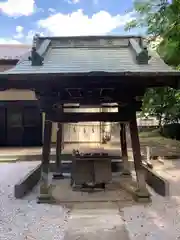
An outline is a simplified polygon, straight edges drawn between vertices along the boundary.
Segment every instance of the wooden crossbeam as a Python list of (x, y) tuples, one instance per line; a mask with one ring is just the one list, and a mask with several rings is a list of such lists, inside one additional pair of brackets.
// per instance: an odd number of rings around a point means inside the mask
[(136, 112), (138, 108), (139, 110), (140, 105), (142, 104), (138, 102), (121, 108), (120, 107), (118, 112), (99, 112), (101, 113), (93, 112), (64, 112), (52, 109), (47, 112), (47, 116), (50, 121), (59, 122), (65, 123), (66, 122), (68, 123), (79, 122), (124, 122), (129, 121), (132, 117), (135, 110)]
[(47, 115), (49, 120), (55, 122), (69, 123), (78, 122), (118, 122), (124, 122), (128, 121), (131, 117), (131, 112), (127, 112), (123, 114), (115, 113), (68, 113), (58, 114), (58, 113), (51, 111), (53, 112), (48, 112)]
[(71, 105), (66, 106), (68, 105), (63, 106), (64, 109), (72, 109), (87, 108), (116, 108), (119, 106), (117, 104), (111, 105), (106, 104), (100, 105), (94, 105), (92, 104), (88, 105), (84, 105), (74, 106), (73, 104)]

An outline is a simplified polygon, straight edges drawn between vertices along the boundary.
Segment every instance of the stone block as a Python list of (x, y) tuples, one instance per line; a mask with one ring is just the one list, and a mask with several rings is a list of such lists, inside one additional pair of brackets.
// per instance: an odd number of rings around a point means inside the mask
[(41, 175), (41, 165), (38, 165), (37, 167), (32, 170), (22, 179), (14, 186), (14, 192), (15, 198), (22, 198), (27, 194), (36, 186), (40, 179)]
[(143, 167), (145, 171), (145, 179), (147, 184), (157, 193), (162, 196), (168, 196), (169, 194), (169, 182), (158, 174), (157, 172), (145, 166), (143, 166)]

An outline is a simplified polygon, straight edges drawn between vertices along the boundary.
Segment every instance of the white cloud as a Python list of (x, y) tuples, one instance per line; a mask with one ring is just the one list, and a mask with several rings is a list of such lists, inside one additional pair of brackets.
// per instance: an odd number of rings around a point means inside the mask
[(32, 40), (36, 33), (37, 32), (33, 30), (29, 30), (27, 35), (26, 38), (28, 40), (32, 41)]
[(19, 33), (23, 32), (23, 29), (25, 29), (21, 26), (16, 26), (16, 32)]
[(55, 13), (56, 11), (57, 10), (53, 8), (49, 8), (48, 11), (52, 13)]
[(25, 29), (21, 26), (16, 26), (16, 35), (13, 37), (16, 39), (20, 39), (24, 37), (23, 30)]
[(35, 10), (35, 1), (33, 0), (8, 0), (4, 2), (0, 2), (0, 11), (7, 15), (11, 17), (28, 16), (32, 14)]
[(80, 2), (80, 0), (72, 0), (72, 3), (76, 4)]
[(5, 38), (0, 38), (0, 44), (20, 44), (22, 43), (18, 41), (13, 39)]
[(80, 2), (80, 0), (64, 0), (69, 4), (76, 4)]
[(26, 43), (30, 44), (28, 43), (32, 44), (33, 38), (35, 35), (35, 34), (39, 34), (40, 36), (44, 36), (44, 33), (43, 32), (39, 32), (34, 30), (29, 30), (27, 36), (26, 34), (25, 38)]
[(58, 13), (52, 15), (45, 19), (42, 19), (38, 21), (38, 27), (44, 29), (46, 34), (56, 36), (64, 36), (87, 35), (101, 35), (106, 34), (110, 32), (119, 27), (120, 27), (124, 26), (127, 22), (128, 21), (134, 18), (133, 13), (128, 13), (123, 15), (119, 15), (113, 16), (109, 13), (105, 11), (101, 11), (97, 13), (95, 13), (92, 17), (88, 17), (90, 16), (84, 14), (82, 9), (79, 9), (79, 10), (70, 14), (66, 14)]

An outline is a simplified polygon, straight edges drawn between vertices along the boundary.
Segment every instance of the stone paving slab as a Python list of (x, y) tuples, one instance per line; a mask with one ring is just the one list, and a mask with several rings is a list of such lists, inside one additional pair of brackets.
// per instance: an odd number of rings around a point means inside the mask
[(118, 207), (110, 203), (107, 205), (99, 208), (99, 205), (86, 204), (86, 207), (84, 204), (83, 208), (74, 208), (71, 212), (68, 223), (67, 231), (65, 234), (64, 240), (106, 240), (129, 240), (128, 234), (125, 227), (124, 223), (119, 213)]

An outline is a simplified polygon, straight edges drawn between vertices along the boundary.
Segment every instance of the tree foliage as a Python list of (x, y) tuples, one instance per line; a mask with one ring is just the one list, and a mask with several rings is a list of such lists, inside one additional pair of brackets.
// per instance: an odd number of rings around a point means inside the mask
[[(165, 0), (134, 0), (134, 7), (133, 11), (134, 11), (137, 18), (127, 23), (125, 27), (125, 31), (131, 30), (133, 28), (145, 28), (147, 31), (148, 38), (150, 42), (155, 41), (157, 37), (162, 39), (156, 45), (156, 49), (159, 54), (167, 64), (180, 70), (180, 4), (180, 0), (175, 0), (171, 1)], [(158, 118), (161, 126), (162, 121), (169, 122), (177, 122), (180, 118), (180, 92), (170, 88), (158, 88), (156, 89), (149, 89), (146, 93), (144, 97), (143, 103), (142, 114), (156, 115)]]
[(159, 121), (159, 126), (161, 127), (163, 122), (167, 123), (176, 122), (180, 119), (180, 92), (175, 90), (168, 87), (164, 88), (159, 88), (155, 89), (151, 88), (145, 93), (143, 101), (142, 114), (146, 116), (149, 115), (155, 115)]

